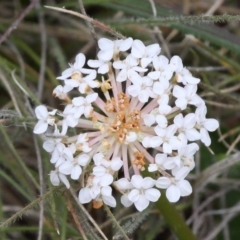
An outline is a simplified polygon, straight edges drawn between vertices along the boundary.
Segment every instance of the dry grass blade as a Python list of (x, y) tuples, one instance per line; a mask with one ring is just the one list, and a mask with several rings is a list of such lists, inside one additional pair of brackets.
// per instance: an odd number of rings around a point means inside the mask
[(110, 27), (100, 22), (82, 14), (69, 10), (64, 9), (55, 7), (47, 6), (45, 6), (46, 8), (61, 12), (70, 14), (81, 18), (91, 23), (97, 27), (103, 30), (104, 31), (108, 32), (112, 35), (120, 39), (125, 39), (125, 37), (121, 34), (117, 32)]
[(240, 162), (240, 152), (237, 152), (237, 153), (226, 158), (212, 165), (206, 169), (200, 174), (196, 180), (194, 187), (196, 189), (200, 190), (209, 182), (214, 179), (225, 170), (230, 167), (239, 162)]

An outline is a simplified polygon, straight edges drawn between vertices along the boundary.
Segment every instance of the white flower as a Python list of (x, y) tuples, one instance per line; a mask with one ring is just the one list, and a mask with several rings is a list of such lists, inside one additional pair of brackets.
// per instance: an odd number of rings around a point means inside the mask
[(131, 179), (131, 182), (133, 186), (133, 189), (129, 192), (128, 197), (129, 201), (133, 202), (138, 211), (142, 211), (148, 207), (150, 201), (153, 202), (157, 202), (160, 197), (160, 191), (154, 188), (153, 187), (156, 181), (149, 177), (145, 177), (144, 179), (139, 175), (133, 175)]
[(177, 166), (178, 164), (179, 166), (180, 160), (179, 161), (176, 159), (170, 157), (169, 158), (167, 154), (160, 154), (160, 153), (155, 156), (155, 163), (149, 165), (148, 170), (150, 172), (158, 171), (167, 170), (165, 169), (170, 170)]
[(88, 60), (88, 65), (93, 68), (98, 68), (98, 71), (96, 71), (100, 74), (107, 74), (105, 73), (109, 72), (109, 61), (106, 61), (102, 60), (100, 56), (99, 57), (99, 53), (98, 56), (99, 60)]
[(175, 71), (176, 75), (177, 82), (182, 83), (185, 85), (190, 84), (198, 84), (200, 81), (200, 79), (193, 77), (189, 71), (185, 68), (184, 69), (183, 64), (181, 58), (178, 56), (173, 56), (170, 61), (170, 63), (169, 65), (171, 70), (174, 71)]
[(79, 200), (82, 204), (89, 203), (91, 200), (102, 201), (107, 205), (108, 205), (111, 207), (116, 207), (116, 201), (114, 197), (112, 195), (112, 188), (109, 186), (105, 186), (101, 187), (100, 184), (100, 179), (97, 177), (93, 177), (95, 178), (90, 178), (90, 181), (88, 182), (88, 186), (85, 186), (87, 187), (81, 189), (79, 193)]
[(187, 108), (187, 104), (189, 104), (197, 106), (204, 104), (203, 100), (196, 94), (197, 89), (197, 85), (187, 84), (184, 88), (177, 85), (173, 88), (173, 96), (178, 99), (175, 102), (176, 106), (183, 110)]
[(114, 56), (119, 54), (119, 52), (124, 51), (122, 52), (129, 50), (127, 49), (131, 48), (133, 40), (132, 38), (128, 38), (124, 40), (118, 40), (112, 41), (108, 39), (104, 38), (100, 38), (98, 42), (98, 45), (101, 50), (100, 50), (98, 55), (99, 59), (103, 60), (104, 61), (110, 61)]
[(83, 133), (85, 134), (79, 134), (78, 137), (76, 144), (77, 150), (80, 151), (87, 153), (91, 151), (92, 149), (91, 147), (90, 149), (88, 142), (88, 138), (87, 133)]
[(79, 179), (80, 176), (82, 172), (82, 168), (79, 166), (86, 166), (90, 159), (90, 157), (86, 154), (82, 154), (80, 155), (71, 161), (69, 161), (69, 160), (62, 163), (59, 167), (59, 172), (66, 175), (71, 175), (71, 178), (75, 180)]
[(105, 204), (111, 207), (116, 207), (116, 201), (114, 197), (112, 195), (112, 188), (109, 186), (105, 186), (101, 188), (101, 196), (98, 198), (102, 199)]
[(114, 172), (118, 171), (122, 166), (123, 165), (123, 161), (118, 157), (113, 158), (111, 161), (107, 161), (100, 152), (99, 154), (95, 154), (93, 158), (94, 161), (96, 166), (93, 169), (93, 175), (97, 177), (100, 177), (100, 185), (102, 186), (106, 186), (110, 185), (113, 181), (113, 176)]
[(52, 153), (52, 158), (51, 156), (50, 162), (55, 164), (55, 167), (59, 167), (63, 162), (68, 161), (73, 161), (73, 156), (74, 152), (72, 148), (68, 147), (67, 147), (62, 143), (58, 143)]
[(160, 82), (163, 81), (169, 81), (171, 78), (173, 74), (173, 70), (172, 72), (171, 70), (168, 63), (169, 63), (169, 61), (165, 56), (161, 55), (162, 56), (157, 56), (153, 57), (153, 60), (152, 60), (155, 71), (150, 72), (148, 75), (151, 78), (155, 80), (157, 80), (157, 78)]
[(139, 76), (141, 75), (136, 74), (134, 78), (131, 79), (132, 85), (128, 87), (127, 92), (133, 97), (138, 97), (138, 100), (143, 103), (147, 102), (149, 99), (149, 97), (153, 97), (152, 98), (156, 97), (152, 90), (153, 80), (146, 76), (144, 77)]
[(51, 183), (55, 186), (59, 186), (60, 182), (64, 183), (64, 185), (68, 188), (70, 188), (70, 186), (69, 182), (67, 178), (64, 174), (60, 173), (56, 170), (55, 171), (51, 171), (50, 174), (50, 179)]
[(73, 103), (66, 106), (63, 112), (63, 114), (67, 115), (66, 118), (66, 123), (71, 127), (75, 127), (78, 123), (78, 119), (84, 114), (85, 117), (88, 118), (90, 117), (93, 110), (92, 103), (93, 102), (97, 99), (98, 95), (97, 93), (92, 93), (88, 95), (87, 94), (86, 98), (82, 97), (79, 97), (73, 98), (72, 102)]
[(180, 133), (184, 133), (186, 137), (189, 141), (195, 141), (200, 139), (200, 135), (198, 131), (194, 128), (196, 123), (196, 116), (194, 113), (190, 113), (185, 116), (184, 118), (181, 113), (176, 116), (175, 116), (174, 120), (174, 124), (177, 126), (179, 134)]
[(178, 163), (172, 171), (173, 175), (182, 167), (188, 167), (190, 171), (195, 167), (194, 157), (195, 153), (199, 150), (199, 146), (195, 143), (191, 143), (178, 149), (178, 155), (177, 155), (173, 157), (169, 157), (169, 159), (174, 161), (177, 163)]
[(58, 98), (63, 100), (67, 99), (67, 95), (64, 91), (64, 89), (62, 85), (58, 85), (53, 91), (53, 95), (54, 97), (58, 97)]
[(140, 61), (143, 68), (147, 67), (148, 64), (152, 62), (153, 57), (157, 56), (160, 53), (161, 49), (159, 45), (160, 44), (153, 44), (146, 47), (141, 40), (134, 40), (132, 46), (132, 48), (131, 53), (133, 57), (141, 59)]
[(156, 186), (159, 188), (163, 189), (167, 189), (166, 192), (166, 196), (170, 202), (177, 202), (180, 198), (181, 197), (190, 195), (192, 192), (192, 188), (190, 184), (187, 180), (184, 180), (184, 179), (187, 175), (189, 172), (189, 168), (185, 167), (184, 167), (180, 169), (179, 169), (175, 176), (176, 177), (171, 178), (165, 177), (160, 177), (156, 182)]
[(79, 199), (80, 203), (84, 204), (89, 202), (94, 199), (99, 195), (101, 191), (101, 187), (99, 185), (99, 179), (97, 178), (93, 178), (91, 175), (90, 178), (88, 180), (87, 186), (81, 189), (79, 193)]
[(130, 55), (128, 55), (125, 60), (119, 61), (121, 60), (116, 61), (113, 63), (113, 67), (116, 69), (120, 69), (120, 71), (117, 76), (116, 80), (118, 81), (116, 82), (122, 82), (127, 80), (128, 78), (131, 79), (134, 77), (135, 77), (136, 72), (144, 72), (148, 70), (146, 69), (138, 66), (137, 67), (138, 63), (137, 59), (133, 57)]
[(157, 125), (154, 129), (156, 133), (159, 136), (152, 137), (150, 140), (150, 146), (152, 147), (156, 147), (162, 145), (163, 145), (163, 152), (166, 153), (172, 153), (172, 150), (175, 150), (179, 148), (181, 143), (174, 134), (175, 134), (177, 129), (176, 128), (174, 125), (171, 125), (164, 129), (163, 129), (158, 126)]
[(55, 123), (55, 118), (51, 117), (52, 116), (56, 114), (57, 110), (54, 110), (50, 112), (48, 112), (46, 107), (42, 105), (36, 107), (35, 112), (36, 116), (39, 121), (38, 122), (35, 126), (33, 132), (36, 134), (41, 134), (47, 131), (48, 125), (49, 125), (53, 126)]
[(121, 197), (121, 204), (122, 202), (123, 206), (128, 207), (132, 205), (134, 203), (128, 199), (128, 195), (130, 191), (133, 187), (132, 183), (130, 182), (129, 181), (129, 180), (125, 178), (123, 178), (119, 179), (120, 180), (114, 182), (115, 187), (120, 190), (123, 194)]
[(171, 86), (168, 80), (163, 79), (163, 80), (158, 81), (154, 82), (153, 87), (153, 92), (160, 97), (164, 96), (162, 95), (167, 95), (168, 97)]
[(211, 132), (215, 131), (219, 126), (219, 122), (215, 119), (206, 119), (207, 107), (204, 105), (198, 108), (197, 108), (195, 113), (196, 115), (196, 128), (200, 130), (200, 138), (203, 143), (207, 146), (208, 146), (211, 144), (211, 140), (208, 131)]
[[(99, 86), (99, 82), (93, 81), (96, 77), (96, 72), (95, 70), (83, 68), (86, 58), (84, 54), (81, 53), (76, 56), (76, 62), (63, 72), (62, 71), (62, 76), (56, 78), (60, 80), (64, 80), (65, 84), (66, 84), (63, 88), (63, 92), (68, 92), (72, 90), (73, 88), (78, 87), (80, 92), (82, 93), (86, 93), (88, 89), (88, 87), (94, 88)], [(89, 74), (85, 77), (83, 77), (83, 74)]]

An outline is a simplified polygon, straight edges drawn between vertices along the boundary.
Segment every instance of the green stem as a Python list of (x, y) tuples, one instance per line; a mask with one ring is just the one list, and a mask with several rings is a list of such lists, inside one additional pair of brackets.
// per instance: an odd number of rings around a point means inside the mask
[(197, 238), (186, 224), (184, 220), (176, 209), (174, 205), (170, 204), (165, 195), (165, 191), (164, 194), (162, 194), (159, 200), (156, 204), (157, 208), (159, 211), (163, 216), (165, 220), (174, 232), (178, 238), (180, 240), (197, 240)]
[(110, 217), (113, 223), (122, 235), (124, 238), (124, 239), (129, 240), (130, 240), (123, 229), (122, 228), (112, 213), (107, 205), (104, 204), (104, 209), (109, 217)]

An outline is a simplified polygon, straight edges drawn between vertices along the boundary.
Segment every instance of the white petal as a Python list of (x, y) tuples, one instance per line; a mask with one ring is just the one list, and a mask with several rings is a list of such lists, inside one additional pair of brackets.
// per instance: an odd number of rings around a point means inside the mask
[(171, 180), (169, 178), (165, 177), (161, 177), (157, 179), (159, 180), (156, 181), (156, 185), (158, 188), (165, 189), (169, 187), (171, 183)]
[(166, 142), (164, 142), (163, 145), (163, 152), (169, 154), (173, 153), (172, 152), (172, 145)]
[(102, 51), (99, 51), (98, 56), (99, 59), (104, 61), (107, 62), (105, 61), (110, 61), (112, 59), (113, 55), (113, 49), (109, 49), (105, 51), (100, 50)]
[(145, 103), (147, 102), (149, 98), (149, 94), (147, 90), (141, 90), (139, 93), (138, 98), (140, 102)]
[(156, 117), (156, 121), (158, 124), (160, 128), (166, 128), (168, 123), (167, 118), (165, 116), (161, 115), (157, 115)]
[(92, 199), (90, 194), (90, 190), (87, 188), (82, 188), (79, 193), (79, 199), (80, 203), (85, 204), (85, 203), (89, 203)]
[(149, 201), (154, 202), (158, 201), (159, 197), (160, 199), (161, 194), (159, 190), (153, 188), (145, 190), (145, 196)]
[(131, 96), (136, 97), (139, 95), (141, 88), (140, 86), (136, 85), (132, 85), (128, 87), (127, 91)]
[(195, 141), (200, 139), (200, 133), (194, 128), (191, 129), (187, 130), (186, 129), (185, 134), (186, 136), (189, 141)]
[(154, 124), (155, 122), (155, 118), (153, 114), (147, 114), (143, 116), (143, 118), (145, 125), (149, 127), (150, 126)]
[(72, 169), (71, 174), (71, 179), (76, 180), (78, 180), (82, 172), (82, 170), (80, 166), (78, 165), (77, 165)]
[(94, 68), (98, 68), (104, 63), (102, 61), (96, 60), (88, 60), (87, 64), (91, 67)]
[(59, 174), (59, 179), (60, 179), (62, 183), (65, 183), (63, 184), (67, 187), (65, 188), (68, 188), (69, 190), (70, 186), (69, 182), (66, 176), (60, 173)]
[(123, 206), (127, 207), (131, 206), (133, 202), (129, 200), (127, 194), (125, 194), (121, 196), (121, 202), (123, 205)]
[(101, 65), (98, 70), (98, 73), (103, 74), (107, 73), (108, 71), (109, 73), (109, 67), (108, 63), (104, 63), (106, 64)]
[(116, 81), (117, 80), (119, 82), (121, 82), (126, 81), (127, 77), (127, 73), (126, 69), (123, 69), (118, 73)]
[(111, 196), (112, 194), (112, 188), (109, 186), (104, 186), (106, 187), (102, 187), (101, 190), (101, 194), (105, 196)]
[(150, 177), (145, 177), (142, 182), (142, 188), (147, 189), (152, 188), (154, 186), (155, 182), (155, 180)]
[(182, 110), (183, 110), (187, 108), (187, 103), (188, 103), (186, 99), (187, 98), (178, 98), (175, 102), (176, 106), (180, 108)]
[(211, 139), (208, 132), (205, 128), (201, 128), (200, 132), (201, 140), (206, 146), (210, 146), (211, 142)]
[(157, 164), (149, 164), (148, 169), (149, 172), (154, 172), (158, 170), (158, 168)]
[(151, 63), (152, 59), (150, 58), (142, 58), (141, 61), (141, 65), (144, 69), (145, 68)]
[(114, 184), (118, 189), (123, 190), (127, 190), (132, 188), (133, 187), (131, 183), (130, 181), (129, 183), (129, 180), (125, 178), (123, 178), (119, 179), (120, 180), (114, 182)]
[(131, 48), (133, 41), (134, 40), (130, 37), (124, 40), (123, 41), (120, 46), (119, 50), (122, 51), (126, 51), (130, 48)]
[(176, 183), (178, 184), (176, 184), (180, 191), (181, 196), (184, 196), (182, 197), (190, 195), (192, 192), (192, 187), (188, 181), (186, 180), (182, 180), (178, 182)]
[(183, 167), (181, 168), (176, 172), (175, 177), (177, 180), (182, 180), (187, 176), (189, 172), (189, 168), (187, 167)]
[(105, 51), (106, 50), (110, 49), (114, 47), (114, 45), (113, 41), (110, 40), (106, 38), (102, 38), (98, 40), (98, 45), (100, 49)]
[(110, 174), (104, 174), (106, 175), (102, 176), (101, 181), (100, 185), (101, 183), (101, 186), (106, 186), (110, 185), (113, 181), (113, 176)]
[(80, 106), (84, 104), (84, 102), (85, 102), (83, 97), (75, 97), (77, 98), (73, 98), (72, 102), (74, 106)]
[(103, 176), (106, 172), (106, 168), (102, 166), (95, 166), (93, 169), (93, 173), (94, 175), (99, 177)]
[(138, 40), (134, 40), (133, 43), (131, 52), (132, 56), (136, 58), (140, 58), (144, 55), (145, 51), (145, 47), (142, 41)]
[(205, 123), (204, 121), (204, 126), (208, 131), (212, 132), (216, 130), (218, 127), (219, 129), (219, 122), (215, 119), (206, 119)]
[(137, 201), (134, 202), (134, 204), (138, 211), (140, 211), (140, 212), (147, 208), (149, 204), (149, 200), (143, 195), (140, 195)]
[(66, 122), (69, 127), (75, 127), (78, 123), (78, 119), (74, 118), (72, 115), (68, 115), (66, 118)]
[(114, 197), (112, 196), (102, 196), (103, 202), (107, 205), (111, 207), (116, 207), (116, 201)]
[(166, 191), (166, 196), (170, 203), (171, 202), (177, 202), (180, 198), (180, 190), (175, 185), (171, 185)]
[(167, 161), (167, 154), (160, 154), (160, 153), (155, 156), (155, 161), (158, 165), (162, 165), (163, 163)]
[(134, 187), (138, 189), (140, 189), (142, 186), (143, 180), (142, 176), (138, 175), (133, 175), (131, 179), (131, 182)]
[(133, 191), (132, 189), (128, 195), (128, 199), (132, 202), (134, 202), (138, 200), (140, 195), (140, 191), (137, 189), (133, 189)]
[(137, 134), (136, 133), (131, 131), (132, 132), (128, 132), (126, 136), (126, 142), (128, 142), (128, 143), (136, 141), (137, 137)]
[(98, 95), (97, 93), (93, 93), (88, 95), (87, 95), (86, 99), (87, 103), (91, 103), (95, 101), (97, 99)]
[(50, 180), (54, 187), (55, 186), (59, 186), (60, 182), (60, 180), (57, 173), (55, 172), (57, 171), (51, 171), (50, 174)]
[(44, 141), (43, 146), (44, 150), (48, 152), (52, 152), (54, 149), (56, 144), (54, 140), (52, 139), (46, 139), (48, 140)]
[(59, 168), (59, 172), (60, 172), (67, 175), (71, 174), (71, 172), (74, 166), (72, 163), (73, 162), (67, 161), (65, 161)]
[(46, 132), (46, 131), (48, 127), (48, 123), (44, 121), (40, 120), (39, 120), (37, 124), (35, 126), (33, 132), (36, 134), (41, 134), (45, 132)]
[(111, 168), (113, 171), (117, 171), (122, 167), (123, 163), (123, 161), (118, 157), (114, 157), (116, 158), (112, 159), (111, 164)]
[(160, 44), (152, 44), (146, 47), (146, 52), (148, 57), (153, 57), (159, 54), (161, 49), (159, 45)]
[(175, 85), (173, 89), (173, 96), (177, 98), (181, 98), (186, 97), (186, 90), (183, 88), (177, 85)]
[(75, 57), (76, 63), (75, 62), (74, 67), (79, 68), (77, 69), (81, 69), (85, 63), (86, 58), (84, 54), (80, 53), (76, 56), (76, 59)]
[(162, 138), (157, 136), (155, 136), (149, 139), (149, 143), (150, 147), (155, 148), (155, 147), (159, 147), (163, 142)]
[(85, 154), (82, 154), (78, 156), (78, 161), (77, 159), (78, 164), (82, 166), (87, 166), (85, 165), (89, 162), (90, 158), (89, 155)]
[(48, 116), (49, 114), (46, 107), (43, 105), (39, 105), (41, 106), (36, 107), (35, 111), (36, 117), (40, 120), (45, 120)]

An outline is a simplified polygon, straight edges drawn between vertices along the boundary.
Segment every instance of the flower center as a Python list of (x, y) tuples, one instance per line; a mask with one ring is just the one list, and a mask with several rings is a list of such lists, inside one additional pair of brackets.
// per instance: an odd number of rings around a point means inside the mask
[(109, 117), (106, 122), (108, 123), (108, 127), (107, 125), (105, 129), (108, 129), (108, 132), (115, 135), (117, 141), (121, 143), (121, 144), (125, 143), (127, 136), (130, 132), (139, 132), (140, 128), (140, 122), (141, 118), (140, 111), (135, 110), (131, 111), (129, 109), (129, 103), (130, 99), (127, 95), (123, 93), (119, 93), (118, 95), (117, 104), (114, 99), (108, 100), (106, 104), (105, 109), (108, 113), (111, 113), (111, 118)]

